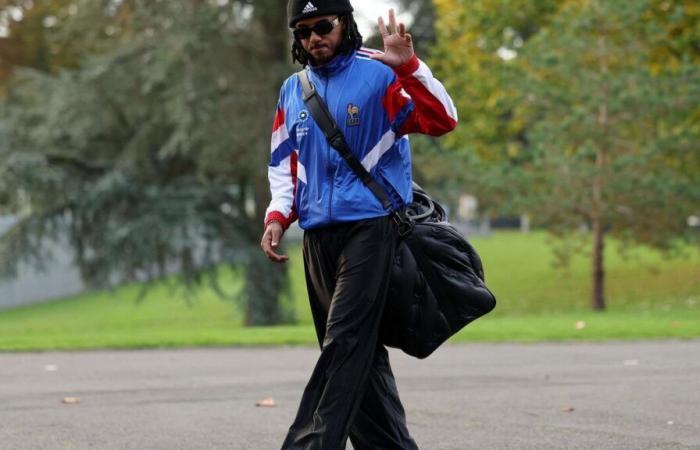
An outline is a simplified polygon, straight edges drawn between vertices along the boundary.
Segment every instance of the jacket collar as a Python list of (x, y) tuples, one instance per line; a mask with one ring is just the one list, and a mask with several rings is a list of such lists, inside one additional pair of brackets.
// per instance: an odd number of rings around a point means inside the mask
[(327, 77), (335, 74), (340, 72), (350, 65), (353, 60), (355, 56), (355, 51), (348, 54), (340, 54), (334, 57), (332, 60), (325, 64), (320, 66), (316, 66), (308, 65), (309, 69), (314, 73), (321, 76)]

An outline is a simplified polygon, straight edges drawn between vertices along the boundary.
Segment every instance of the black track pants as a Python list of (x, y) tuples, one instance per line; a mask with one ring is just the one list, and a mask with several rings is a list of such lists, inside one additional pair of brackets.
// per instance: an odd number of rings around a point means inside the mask
[(298, 412), (283, 445), (283, 450), (344, 450), (348, 436), (356, 450), (413, 450), (418, 448), (407, 430), (404, 410), (401, 404), (386, 350), (378, 341), (379, 328), (387, 290), (390, 270), (397, 242), (397, 237), (391, 218), (385, 217), (306, 231), (304, 235), (304, 257), (307, 285), (314, 321), (321, 350), (321, 354), (303, 394)]

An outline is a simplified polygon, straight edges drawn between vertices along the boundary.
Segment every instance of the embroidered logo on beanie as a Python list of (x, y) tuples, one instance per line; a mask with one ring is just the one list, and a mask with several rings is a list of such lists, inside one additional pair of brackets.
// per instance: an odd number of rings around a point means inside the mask
[(318, 9), (312, 2), (308, 2), (303, 9), (302, 12), (304, 14), (310, 13), (318, 10)]

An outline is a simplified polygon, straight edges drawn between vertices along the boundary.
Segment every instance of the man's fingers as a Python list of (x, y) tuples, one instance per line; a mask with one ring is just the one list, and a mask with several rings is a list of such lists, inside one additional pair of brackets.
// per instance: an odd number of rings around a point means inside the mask
[(288, 256), (278, 254), (271, 250), (267, 253), (266, 252), (267, 257), (273, 262), (281, 263), (285, 262), (289, 259)]
[(270, 246), (273, 239), (273, 235), (274, 227), (272, 226), (268, 226), (265, 230), (262, 237), (261, 242), (261, 247), (264, 249)]
[(271, 261), (276, 262), (285, 262), (289, 259), (288, 256), (279, 254), (274, 251), (271, 245), (270, 241), (263, 244), (263, 250), (265, 254)]
[(389, 33), (392, 34), (396, 33), (396, 28), (397, 30), (395, 12), (393, 8), (390, 9), (389, 10)]
[(406, 28), (404, 23), (399, 23), (398, 28), (398, 32), (399, 36), (403, 37), (405, 36)]
[(274, 228), (272, 229), (271, 230), (271, 245), (274, 249), (278, 246), (282, 236), (282, 234), (278, 228)]
[(378, 19), (378, 26), (380, 34), (380, 35), (385, 36), (389, 35), (389, 33), (384, 22), (383, 17), (379, 16)]
[(278, 247), (284, 232), (283, 228), (279, 224), (272, 222), (266, 229), (261, 240), (261, 246), (264, 253), (271, 261), (280, 263), (285, 262), (289, 259), (288, 256), (279, 254), (273, 250)]
[(270, 250), (265, 253), (268, 258), (269, 259), (273, 262), (282, 263), (280, 262), (285, 262), (288, 260), (288, 256), (278, 254), (271, 250)]

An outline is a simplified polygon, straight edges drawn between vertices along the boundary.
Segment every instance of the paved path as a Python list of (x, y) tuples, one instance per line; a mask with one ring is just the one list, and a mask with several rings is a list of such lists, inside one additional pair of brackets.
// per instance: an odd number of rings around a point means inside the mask
[[(426, 361), (415, 360), (395, 351), (391, 355), (412, 433), (423, 450), (512, 449), (517, 450), (574, 449), (700, 449), (700, 341), (668, 342), (513, 345), (509, 344), (447, 345)], [(313, 348), (229, 349), (66, 352), (0, 354), (0, 449), (278, 449), (318, 352)], [(254, 403), (270, 395), (279, 403), (276, 408), (257, 408)], [(80, 397), (80, 404), (62, 404), (63, 397)]]

